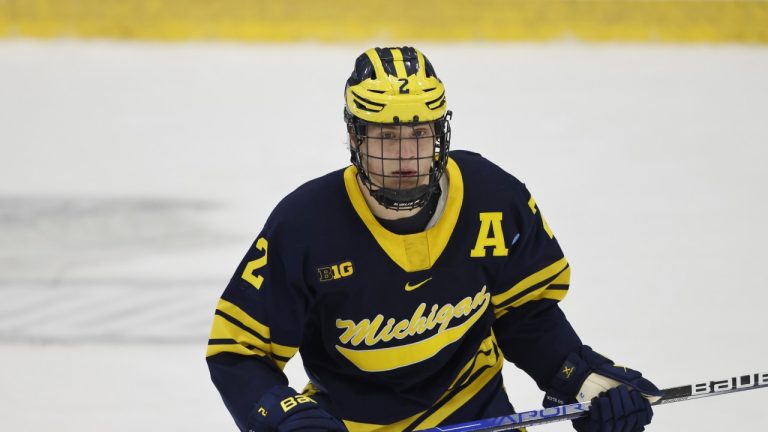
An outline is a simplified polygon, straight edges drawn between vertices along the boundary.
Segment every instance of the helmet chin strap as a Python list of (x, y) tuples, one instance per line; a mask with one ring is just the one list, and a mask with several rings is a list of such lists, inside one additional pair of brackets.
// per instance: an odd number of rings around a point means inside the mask
[(408, 210), (423, 207), (429, 200), (432, 194), (436, 192), (437, 186), (430, 183), (426, 185), (421, 185), (408, 189), (394, 189), (382, 188), (370, 190), (371, 195), (378, 203), (387, 208), (398, 210)]

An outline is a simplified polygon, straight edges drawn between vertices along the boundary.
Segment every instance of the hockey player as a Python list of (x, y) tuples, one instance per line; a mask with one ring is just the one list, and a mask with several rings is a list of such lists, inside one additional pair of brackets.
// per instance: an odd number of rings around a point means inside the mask
[[(533, 197), (520, 181), (476, 153), (449, 150), (451, 112), (447, 110), (445, 90), (428, 58), (412, 47), (370, 49), (358, 57), (345, 88), (345, 119), (350, 139), (351, 165), (304, 184), (277, 205), (224, 291), (216, 309), (207, 354), (211, 377), (239, 428), (245, 431), (409, 431), (513, 413), (502, 380), (501, 367), (505, 358), (531, 376), (545, 393), (545, 406), (592, 400), (590, 417), (574, 421), (575, 429), (582, 432), (641, 432), (653, 417), (649, 400), (661, 395), (656, 387), (637, 372), (617, 365), (582, 343), (557, 304), (568, 292), (570, 267)], [(298, 350), (310, 381), (300, 394), (289, 387), (282, 368)]]

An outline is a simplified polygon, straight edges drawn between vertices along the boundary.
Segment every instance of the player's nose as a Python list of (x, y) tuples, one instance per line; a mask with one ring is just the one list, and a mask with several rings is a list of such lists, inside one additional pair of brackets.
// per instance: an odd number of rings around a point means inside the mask
[(400, 157), (403, 159), (414, 159), (418, 157), (418, 140), (414, 138), (401, 138), (400, 153)]

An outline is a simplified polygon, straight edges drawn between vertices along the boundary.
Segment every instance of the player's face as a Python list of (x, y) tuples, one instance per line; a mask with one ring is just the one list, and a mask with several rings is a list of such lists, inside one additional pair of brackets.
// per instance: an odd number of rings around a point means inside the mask
[(371, 180), (375, 185), (393, 189), (407, 189), (428, 183), (430, 170), (434, 156), (434, 144), (435, 140), (433, 123), (422, 123), (414, 125), (380, 125), (368, 124), (367, 129), (367, 137), (363, 140), (361, 148), (361, 158)]

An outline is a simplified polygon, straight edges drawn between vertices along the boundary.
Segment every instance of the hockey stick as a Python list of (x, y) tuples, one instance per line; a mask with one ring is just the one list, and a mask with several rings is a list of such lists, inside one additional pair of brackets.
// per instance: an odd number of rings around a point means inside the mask
[[(572, 419), (588, 416), (590, 402), (560, 406), (525, 412), (499, 417), (423, 430), (422, 432), (494, 432), (503, 431)], [(656, 405), (677, 402), (761, 388), (768, 387), (768, 373), (755, 373), (722, 380), (707, 382), (664, 389), (662, 398), (652, 404)]]

